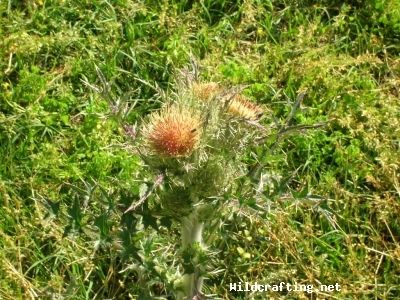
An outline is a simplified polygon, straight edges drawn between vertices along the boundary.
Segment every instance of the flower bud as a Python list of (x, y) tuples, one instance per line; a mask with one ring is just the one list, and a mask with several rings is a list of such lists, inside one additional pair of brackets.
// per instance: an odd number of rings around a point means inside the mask
[(235, 115), (251, 120), (254, 120), (259, 119), (263, 112), (262, 108), (257, 105), (251, 101), (241, 94), (236, 94), (230, 101), (228, 108), (228, 112)]

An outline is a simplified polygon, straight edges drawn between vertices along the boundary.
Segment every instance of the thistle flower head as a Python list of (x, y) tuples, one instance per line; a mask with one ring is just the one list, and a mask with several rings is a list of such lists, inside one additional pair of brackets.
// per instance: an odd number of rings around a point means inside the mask
[(221, 92), (221, 88), (219, 84), (215, 82), (211, 82), (209, 83), (197, 83), (193, 84), (192, 89), (193, 94), (199, 99), (206, 102), (212, 99), (216, 96)]
[(262, 108), (252, 102), (244, 96), (241, 94), (236, 94), (230, 101), (228, 108), (228, 112), (235, 115), (251, 120), (254, 120), (259, 119), (263, 112)]
[(198, 145), (200, 138), (200, 128), (201, 120), (199, 116), (195, 114), (192, 110), (176, 106), (172, 106), (151, 114), (148, 121), (145, 125), (142, 132), (148, 146), (152, 152), (163, 157), (178, 157), (187, 156), (195, 150)]

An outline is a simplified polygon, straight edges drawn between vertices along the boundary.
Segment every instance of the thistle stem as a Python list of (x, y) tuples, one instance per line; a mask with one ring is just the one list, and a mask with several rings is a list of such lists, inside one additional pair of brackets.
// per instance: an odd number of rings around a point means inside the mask
[[(182, 218), (182, 230), (181, 234), (182, 240), (182, 251), (186, 250), (190, 247), (196, 244), (200, 247), (202, 246), (202, 239), (203, 223), (199, 221), (199, 216), (197, 208), (188, 216)], [(183, 281), (184, 293), (178, 296), (178, 300), (191, 299), (196, 295), (200, 293), (202, 288), (203, 282), (203, 278), (199, 276), (199, 270), (196, 266), (192, 274), (183, 274)], [(191, 262), (196, 264), (196, 261)]]

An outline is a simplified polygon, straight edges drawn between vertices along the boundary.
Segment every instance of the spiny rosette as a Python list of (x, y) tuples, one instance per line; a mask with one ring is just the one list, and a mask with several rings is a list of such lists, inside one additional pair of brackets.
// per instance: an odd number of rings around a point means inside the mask
[(146, 124), (145, 124), (142, 132), (147, 145), (152, 152), (163, 157), (181, 157), (190, 155), (198, 146), (201, 134), (201, 118), (193, 110), (177, 106), (173, 106), (171, 107), (167, 107), (158, 112), (151, 114)]

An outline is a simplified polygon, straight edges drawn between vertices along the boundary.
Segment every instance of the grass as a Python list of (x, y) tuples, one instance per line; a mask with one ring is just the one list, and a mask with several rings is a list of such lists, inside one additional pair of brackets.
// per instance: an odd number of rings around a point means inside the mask
[[(266, 109), (263, 125), (271, 131), (246, 157), (239, 158), (251, 169), (259, 159), (263, 165), (261, 175), (249, 181), (241, 178), (241, 189), (224, 196), (227, 201), (212, 249), (213, 257), (205, 259), (213, 272), (205, 282), (205, 292), (224, 299), (398, 299), (400, 294), (400, 221), (399, 153), (400, 7), (396, 0), (336, 1), (204, 1), (196, 3), (177, 1), (154, 3), (150, 1), (9, 1), (0, 2), (0, 145), (0, 299), (171, 299), (177, 262), (177, 225), (167, 217), (156, 218), (144, 208), (141, 216), (123, 214), (123, 209), (141, 197), (157, 178), (140, 161), (129, 137), (123, 134), (118, 117), (112, 115), (108, 103), (81, 81), (102, 86), (94, 65), (99, 67), (109, 83), (114, 98), (121, 98), (129, 92), (123, 105), (129, 110), (123, 121), (138, 125), (145, 115), (161, 106), (161, 91), (172, 93), (176, 88), (173, 74), (189, 64), (189, 52), (197, 57), (202, 67), (202, 80), (222, 82), (227, 85), (249, 84), (246, 94)], [(272, 291), (267, 294), (229, 291), (229, 282), (263, 283), (340, 284), (341, 291), (312, 294), (305, 292)], [(306, 94), (291, 125), (304, 126), (333, 120), (326, 126), (285, 135), (276, 143), (277, 132), (290, 113), (294, 100), (304, 90)], [(156, 190), (148, 201), (158, 203)]]

